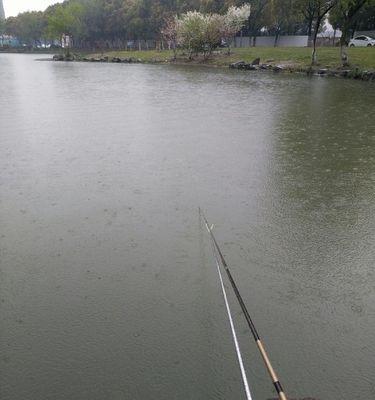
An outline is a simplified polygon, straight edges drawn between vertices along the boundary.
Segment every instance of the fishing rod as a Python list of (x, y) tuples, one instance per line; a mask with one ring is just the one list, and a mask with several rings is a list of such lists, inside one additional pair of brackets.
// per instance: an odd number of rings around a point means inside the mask
[(220, 267), (220, 263), (213, 243), (212, 244), (212, 249), (215, 259), (217, 270), (218, 273), (223, 296), (232, 333), (233, 340), (234, 342), (241, 373), (247, 400), (252, 400), (252, 398), (248, 381), (246, 373), (244, 366), (241, 352), (232, 316), (223, 279)]
[(205, 224), (206, 228), (210, 235), (213, 245), (217, 252), (220, 258), (222, 266), (223, 266), (242, 310), (251, 332), (257, 345), (268, 372), (271, 378), (279, 398), (279, 400), (287, 400), (286, 396), (276, 373), (273, 367), (263, 344), (258, 333), (250, 315), (234, 280), (231, 273), (228, 265), (226, 261), (215, 237), (212, 231), (213, 229), (213, 225), (210, 226), (202, 210), (199, 207), (199, 213), (203, 220)]

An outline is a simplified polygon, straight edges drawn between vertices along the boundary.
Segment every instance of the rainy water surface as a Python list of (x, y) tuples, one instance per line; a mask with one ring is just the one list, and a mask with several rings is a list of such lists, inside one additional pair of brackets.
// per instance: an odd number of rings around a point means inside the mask
[[(287, 393), (293, 398), (311, 397), (323, 400), (369, 400), (375, 398), (375, 147), (375, 85), (352, 81), (186, 67), (39, 62), (32, 55), (0, 55), (0, 396), (2, 400), (217, 400), (245, 398), (210, 244), (197, 213), (200, 205), (215, 228), (216, 235)], [(264, 400), (276, 397), (233, 295), (229, 295), (254, 399)]]

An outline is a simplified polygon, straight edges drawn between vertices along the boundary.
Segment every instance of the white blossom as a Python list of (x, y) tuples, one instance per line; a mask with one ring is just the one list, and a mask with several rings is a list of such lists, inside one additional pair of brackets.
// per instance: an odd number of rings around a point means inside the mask
[(224, 17), (226, 27), (230, 29), (230, 30), (234, 32), (233, 35), (240, 31), (248, 19), (250, 15), (250, 4), (244, 4), (244, 5), (240, 7), (236, 7), (234, 6), (230, 7)]
[(215, 14), (204, 14), (197, 11), (189, 11), (174, 20), (167, 21), (165, 28), (162, 32), (164, 37), (169, 41), (173, 38), (173, 42), (182, 47), (188, 49), (190, 53), (195, 52), (211, 53), (223, 40), (232, 40), (233, 36), (243, 27), (250, 15), (250, 5), (246, 4), (240, 7), (230, 7), (225, 15)]

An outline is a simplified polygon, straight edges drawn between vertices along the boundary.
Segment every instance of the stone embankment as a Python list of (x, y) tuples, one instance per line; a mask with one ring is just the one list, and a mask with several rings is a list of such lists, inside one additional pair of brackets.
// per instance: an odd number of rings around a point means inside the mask
[[(361, 70), (358, 68), (351, 69), (331, 68), (327, 67), (325, 68), (301, 66), (293, 63), (276, 64), (274, 60), (266, 60), (265, 63), (261, 63), (261, 58), (256, 58), (251, 63), (247, 63), (244, 61), (240, 61), (230, 64), (229, 68), (238, 70), (251, 71), (260, 71), (264, 70), (271, 71), (278, 73), (285, 72), (296, 73), (304, 73), (308, 75), (340, 77), (368, 81), (375, 81), (375, 70)], [(71, 62), (75, 61), (82, 62), (111, 63), (146, 63), (156, 64), (160, 63), (189, 64), (192, 64), (185, 60), (181, 62), (173, 60), (166, 60), (162, 61), (154, 59), (146, 61), (135, 57), (123, 58), (115, 56), (111, 57), (107, 56), (82, 56), (73, 54), (65, 55), (53, 55), (53, 61), (60, 61)], [(210, 63), (209, 66), (215, 66), (215, 63)], [(196, 65), (203, 65), (200, 63)]]
[(142, 63), (144, 62), (140, 59), (132, 58), (133, 57), (128, 58), (112, 57), (111, 58), (107, 56), (99, 57), (83, 57), (75, 55), (65, 55), (59, 54), (61, 55), (54, 55), (53, 57), (53, 61), (60, 61), (71, 62), (75, 61), (82, 62), (87, 62), (118, 63)]
[(312, 67), (304, 68), (291, 64), (282, 64), (276, 65), (272, 64), (273, 60), (269, 60), (265, 63), (261, 63), (259, 57), (251, 63), (248, 63), (241, 61), (236, 62), (229, 65), (229, 68), (233, 69), (250, 71), (267, 70), (275, 72), (296, 72), (305, 73), (309, 75), (326, 76), (338, 77), (355, 79), (367, 81), (375, 81), (375, 71), (359, 70), (358, 68), (352, 69), (338, 69), (322, 68)]

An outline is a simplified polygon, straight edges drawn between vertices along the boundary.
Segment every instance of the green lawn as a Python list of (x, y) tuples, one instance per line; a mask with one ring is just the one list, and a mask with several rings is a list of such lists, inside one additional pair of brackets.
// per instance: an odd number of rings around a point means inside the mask
[[(301, 68), (309, 68), (311, 61), (311, 48), (283, 48), (261, 47), (249, 48), (233, 49), (230, 56), (226, 55), (226, 50), (221, 51), (206, 60), (200, 58), (190, 61), (184, 55), (179, 52), (178, 58), (178, 62), (184, 62), (222, 66), (228, 66), (230, 63), (242, 60), (246, 62), (252, 62), (255, 58), (260, 57), (262, 63), (279, 64), (287, 64), (296, 69)], [(174, 54), (170, 51), (152, 51), (116, 51), (106, 52), (103, 54), (110, 57), (134, 58), (142, 60), (144, 62), (169, 62), (172, 58)], [(375, 69), (375, 48), (349, 48), (349, 60), (352, 68), (358, 68), (362, 70), (371, 69)], [(340, 67), (340, 52), (339, 48), (326, 47), (318, 48), (317, 54), (319, 66), (325, 68), (336, 68)], [(102, 54), (97, 54), (94, 56), (99, 56)]]
[[(237, 59), (241, 58), (245, 61), (251, 62), (255, 57), (260, 57), (262, 62), (264, 62), (269, 59), (273, 59), (277, 63), (289, 63), (297, 66), (304, 67), (310, 66), (312, 49), (310, 48), (274, 48), (258, 47), (260, 48), (235, 49), (233, 57)], [(348, 52), (350, 64), (353, 67), (358, 67), (361, 69), (375, 69), (375, 48), (349, 48)], [(335, 47), (323, 47), (317, 49), (317, 58), (320, 66), (334, 68), (340, 66), (340, 49)]]

